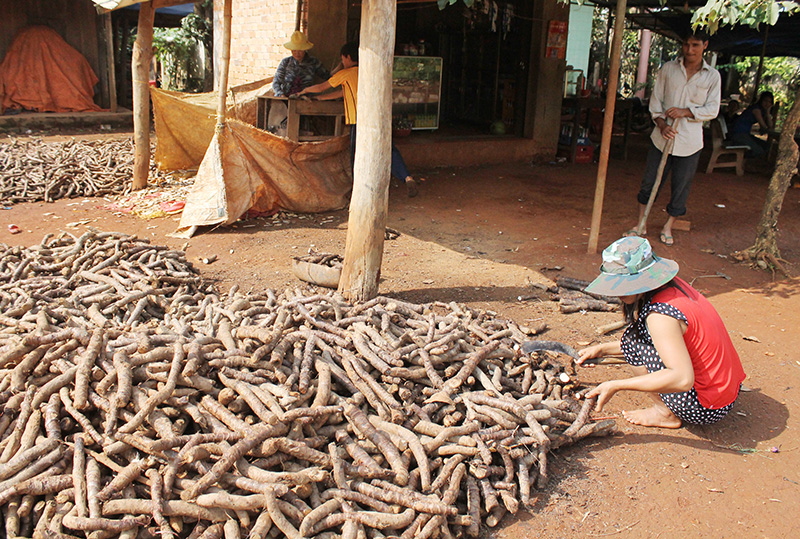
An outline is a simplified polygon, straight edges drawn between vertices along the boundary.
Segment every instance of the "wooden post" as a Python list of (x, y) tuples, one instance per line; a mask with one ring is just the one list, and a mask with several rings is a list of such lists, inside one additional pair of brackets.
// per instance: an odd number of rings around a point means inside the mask
[(228, 86), (228, 82), (230, 58), (231, 34), (232, 0), (224, 0), (223, 15), (223, 33), (222, 42), (223, 46), (220, 58), (220, 74), (218, 91), (219, 95), (217, 113), (217, 129), (224, 125), (226, 117), (226, 102)]
[(149, 69), (152, 56), (152, 49), (153, 29), (155, 9), (152, 2), (141, 2), (140, 7), (137, 34), (133, 49), (132, 70), (133, 107), (134, 125), (134, 143), (135, 147), (132, 189), (136, 190), (146, 188), (148, 179), (150, 156), (150, 105), (149, 82)]
[(344, 261), (338, 290), (349, 301), (363, 301), (376, 297), (383, 252), (390, 174), (391, 152), (391, 83), (396, 23), (396, 0), (365, 0), (362, 6), (362, 19), (359, 55), (359, 83), (357, 116), (358, 120), (353, 191), (351, 198)]
[(117, 100), (117, 88), (115, 68), (115, 53), (112, 29), (111, 13), (109, 12), (101, 15), (103, 30), (103, 34), (105, 42), (105, 49), (107, 69), (109, 94), (109, 106), (110, 112), (117, 112), (118, 103)]
[(127, 64), (127, 45), (130, 34), (130, 23), (127, 16), (123, 16), (119, 18), (121, 26), (121, 35), (119, 40), (116, 45), (117, 57), (116, 61), (117, 63), (116, 72), (119, 72), (118, 96), (123, 106), (132, 107), (132, 105), (128, 98), (127, 90), (129, 88), (127, 79), (131, 71), (122, 68)]
[(301, 31), (302, 16), (303, 4), (303, 0), (297, 0), (296, 7), (296, 12), (295, 31)]
[(595, 195), (594, 200), (588, 247), (588, 253), (593, 254), (597, 252), (597, 248), (599, 236), (599, 230), (601, 219), (610, 146), (619, 76), (622, 36), (624, 29), (624, 25), (627, 0), (617, 0), (615, 19), (614, 35), (611, 53), (611, 66), (609, 71), (602, 137), (601, 142)]

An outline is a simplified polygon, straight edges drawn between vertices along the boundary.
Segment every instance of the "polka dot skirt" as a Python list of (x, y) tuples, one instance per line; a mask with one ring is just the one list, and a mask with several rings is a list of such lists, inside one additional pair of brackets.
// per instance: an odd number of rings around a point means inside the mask
[[(624, 333), (621, 340), (621, 346), (626, 362), (633, 366), (644, 366), (649, 374), (666, 368), (654, 346), (652, 340), (645, 323), (647, 316), (652, 312), (666, 315), (687, 323), (687, 319), (681, 311), (669, 304), (648, 302), (643, 308), (639, 317)], [(685, 422), (695, 424), (707, 424), (714, 423), (725, 417), (734, 404), (732, 403), (720, 409), (710, 409), (703, 407), (699, 401), (695, 388), (685, 392), (665, 393), (659, 394), (665, 405), (679, 418)]]

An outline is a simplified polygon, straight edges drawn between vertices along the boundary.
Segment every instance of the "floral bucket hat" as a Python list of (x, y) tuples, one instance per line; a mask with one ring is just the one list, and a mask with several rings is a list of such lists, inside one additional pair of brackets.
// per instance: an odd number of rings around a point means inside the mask
[(673, 279), (678, 272), (678, 264), (672, 260), (660, 258), (654, 255), (650, 244), (647, 239), (635, 236), (618, 239), (602, 252), (603, 262), (600, 269), (601, 274), (586, 287), (584, 291), (607, 296), (626, 296), (644, 293), (658, 288)]

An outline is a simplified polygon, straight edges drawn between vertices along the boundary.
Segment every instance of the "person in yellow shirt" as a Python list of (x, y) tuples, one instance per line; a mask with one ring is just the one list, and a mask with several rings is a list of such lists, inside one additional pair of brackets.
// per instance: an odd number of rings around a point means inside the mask
[[(351, 143), (351, 166), (354, 162), (356, 134), (356, 121), (358, 82), (358, 45), (354, 42), (349, 42), (341, 47), (341, 69), (335, 69), (329, 79), (316, 85), (310, 86), (301, 91), (296, 95), (316, 94), (325, 92), (314, 98), (322, 100), (329, 100), (343, 98), (345, 109), (345, 124), (350, 125)], [(417, 181), (410, 174), (400, 152), (392, 142), (391, 172), (396, 178), (404, 180), (409, 197), (415, 197), (418, 193)]]

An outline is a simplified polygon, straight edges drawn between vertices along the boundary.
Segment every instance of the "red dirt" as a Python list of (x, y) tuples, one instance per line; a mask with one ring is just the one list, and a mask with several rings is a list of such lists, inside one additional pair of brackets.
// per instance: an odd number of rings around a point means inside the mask
[[(720, 312), (740, 354), (748, 377), (745, 390), (729, 416), (717, 425), (673, 430), (638, 428), (619, 419), (620, 434), (559, 450), (551, 457), (551, 482), (537, 497), (532, 511), (504, 521), (494, 535), (505, 538), (602, 537), (800, 537), (800, 438), (798, 434), (800, 364), (796, 351), (800, 341), (794, 332), (800, 318), (800, 279), (783, 279), (732, 261), (727, 254), (752, 245), (768, 182), (768, 176), (698, 173), (690, 200), (691, 232), (676, 232), (674, 247), (664, 247), (654, 235), (665, 218), (663, 203), (657, 203), (650, 220), (650, 236), (657, 254), (679, 261), (682, 277), (706, 294)], [(391, 186), (388, 225), (402, 233), (398, 239), (386, 242), (380, 293), (418, 302), (455, 301), (490, 310), (523, 323), (546, 320), (550, 328), (543, 337), (579, 347), (598, 340), (596, 327), (618, 320), (617, 313), (560, 314), (556, 304), (540, 293), (538, 299), (519, 301), (518, 296), (538, 295), (528, 282), (557, 275), (593, 279), (601, 257), (586, 254), (597, 165), (538, 165), (514, 164), (500, 167), (428, 170), (418, 198), (408, 199), (401, 185)], [(19, 205), (1, 213), (0, 243), (31, 246), (49, 232), (84, 230), (84, 224), (69, 229), (66, 224), (89, 220), (89, 227), (137, 234), (156, 243), (185, 248), (207, 278), (216, 280), (223, 290), (237, 283), (243, 290), (301, 286), (290, 272), (291, 256), (304, 253), (312, 245), (323, 251), (343, 253), (348, 212), (245, 221), (234, 227), (205, 232), (187, 242), (165, 236), (178, 225), (174, 218), (145, 221), (108, 211), (101, 199), (77, 199)], [(638, 140), (628, 161), (611, 160), (600, 241), (600, 249), (636, 223), (635, 195), (643, 166), (644, 142)], [(800, 260), (800, 189), (789, 189), (780, 218), (780, 249), (794, 268)], [(644, 395), (624, 393), (614, 397), (602, 415), (617, 416), (621, 410), (647, 404)], [(627, 375), (624, 365), (579, 370), (579, 378), (590, 383)], [(17, 224), (24, 232), (11, 236), (7, 224)], [(200, 258), (218, 256), (214, 264), (202, 265)]]

